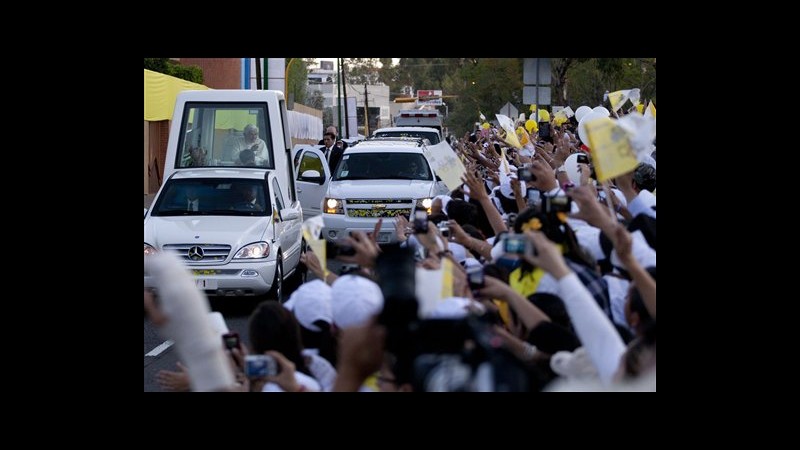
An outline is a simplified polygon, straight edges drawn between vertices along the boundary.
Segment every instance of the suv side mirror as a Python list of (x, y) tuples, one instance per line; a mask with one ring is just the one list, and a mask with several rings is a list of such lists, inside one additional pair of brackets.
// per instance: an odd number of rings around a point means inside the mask
[(299, 215), (298, 211), (290, 208), (286, 208), (281, 210), (280, 211), (280, 216), (282, 220), (291, 220), (298, 219)]
[(298, 177), (298, 181), (303, 181), (316, 183), (320, 185), (324, 184), (324, 179), (320, 172), (316, 170), (307, 170), (302, 173), (300, 177)]

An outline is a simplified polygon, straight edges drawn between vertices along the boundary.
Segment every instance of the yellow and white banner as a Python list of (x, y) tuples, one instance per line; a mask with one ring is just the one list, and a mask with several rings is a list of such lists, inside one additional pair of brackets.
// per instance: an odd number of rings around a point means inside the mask
[(145, 105), (144, 120), (151, 121), (171, 120), (173, 115), (176, 98), (179, 92), (186, 90), (206, 90), (210, 89), (206, 86), (160, 73), (144, 69), (144, 101)]

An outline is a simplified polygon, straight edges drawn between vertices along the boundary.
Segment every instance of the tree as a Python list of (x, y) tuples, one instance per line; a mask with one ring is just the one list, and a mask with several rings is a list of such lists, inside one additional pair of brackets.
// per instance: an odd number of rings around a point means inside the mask
[(378, 83), (379, 79), (379, 71), (377, 65), (379, 58), (349, 58), (343, 59), (343, 63), (345, 66), (346, 80), (348, 84), (368, 84), (373, 85)]
[(200, 84), (203, 82), (203, 75), (202, 70), (199, 66), (193, 65), (189, 66), (176, 63), (166, 58), (144, 58), (144, 68), (150, 70), (183, 79)]
[[(290, 94), (294, 94), (294, 101), (300, 104), (306, 105), (307, 101), (307, 97), (308, 71), (306, 61), (296, 57), (293, 62), (291, 58), (286, 58), (286, 64), (289, 69), (287, 76), (287, 98)], [(288, 66), (291, 61), (291, 67)]]
[(487, 58), (458, 61), (453, 61), (451, 67), (460, 67), (444, 77), (442, 87), (444, 95), (456, 95), (457, 97), (448, 101), (450, 109), (446, 124), (454, 134), (461, 135), (465, 132), (472, 129), (474, 122), (479, 121), (479, 111), (483, 112), (488, 120), (492, 120), (496, 111), (508, 101), (522, 110), (522, 60), (518, 58), (514, 59), (504, 58)]

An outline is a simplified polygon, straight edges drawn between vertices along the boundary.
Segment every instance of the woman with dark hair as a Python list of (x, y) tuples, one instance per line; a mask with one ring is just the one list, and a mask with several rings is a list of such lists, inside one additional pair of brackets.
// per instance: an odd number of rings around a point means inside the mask
[[(611, 318), (611, 311), (607, 283), (599, 274), (596, 264), (590, 255), (579, 245), (575, 234), (566, 222), (565, 213), (545, 213), (529, 207), (520, 212), (515, 221), (514, 226), (515, 233), (522, 233), (528, 230), (537, 230), (542, 232), (552, 241), (560, 246), (565, 259), (570, 267), (578, 276), (581, 281), (588, 289), (606, 315)], [(526, 298), (537, 292), (555, 292), (553, 286), (554, 280), (540, 269), (522, 259), (520, 266), (509, 275), (509, 285)]]
[[(277, 302), (269, 300), (260, 303), (251, 315), (249, 321), (249, 337), (252, 354), (263, 354), (270, 350), (278, 352), (295, 365), (295, 376), (297, 383), (310, 390), (323, 391), (322, 385), (312, 374), (302, 354), (303, 348), (301, 338), (300, 326), (292, 313)], [(283, 391), (275, 383), (267, 382), (263, 388), (263, 392)]]

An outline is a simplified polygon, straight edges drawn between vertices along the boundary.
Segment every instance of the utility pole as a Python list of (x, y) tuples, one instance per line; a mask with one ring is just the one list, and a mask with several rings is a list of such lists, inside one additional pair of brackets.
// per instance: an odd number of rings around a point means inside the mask
[(370, 137), (369, 128), (368, 98), (367, 83), (365, 83), (364, 101), (365, 107), (364, 105), (365, 112), (364, 117), (365, 115), (365, 137)]
[(255, 58), (256, 72), (256, 76), (257, 78), (256, 82), (257, 90), (262, 90), (261, 59), (262, 58)]
[[(342, 57), (342, 65), (341, 69), (342, 75), (344, 81), (343, 86), (344, 95), (345, 127), (345, 131), (348, 139), (350, 138), (349, 131), (349, 118), (347, 96), (347, 88), (346, 84), (347, 82), (345, 74), (345, 69)], [(339, 136), (343, 136), (341, 129)]]
[(342, 58), (338, 58), (337, 61), (337, 105), (338, 127), (338, 136), (342, 136), (341, 131), (341, 127), (342, 123), (341, 118), (341, 84), (342, 80), (341, 73), (341, 62)]

